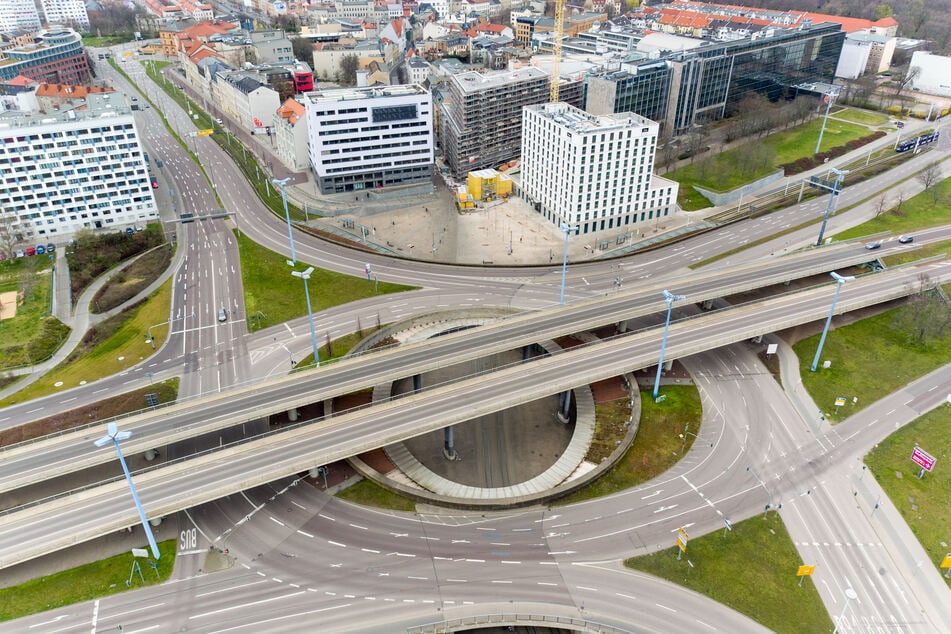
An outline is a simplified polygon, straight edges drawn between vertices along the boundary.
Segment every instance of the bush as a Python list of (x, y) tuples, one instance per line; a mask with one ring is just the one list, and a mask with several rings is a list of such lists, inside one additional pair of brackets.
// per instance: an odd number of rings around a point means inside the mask
[(75, 304), (79, 296), (99, 275), (132, 256), (164, 243), (164, 235), (160, 224), (149, 224), (144, 231), (130, 235), (124, 232), (100, 234), (84, 231), (76, 234), (75, 243), (67, 251), (67, 259), (70, 269), (72, 299)]
[(812, 157), (803, 157), (791, 163), (781, 164), (785, 176), (789, 176), (801, 173), (812, 169), (823, 164), (828, 160), (842, 156), (853, 150), (858, 149), (865, 145), (886, 135), (885, 131), (877, 131), (872, 134), (847, 142), (844, 146), (836, 146), (824, 152), (817, 154)]

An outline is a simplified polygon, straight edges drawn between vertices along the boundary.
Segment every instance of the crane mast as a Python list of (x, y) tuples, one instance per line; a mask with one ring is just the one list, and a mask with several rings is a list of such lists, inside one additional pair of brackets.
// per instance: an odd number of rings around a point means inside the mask
[(554, 57), (551, 74), (550, 83), (550, 103), (557, 103), (559, 99), (560, 73), (560, 65), (562, 46), (565, 0), (555, 0), (554, 15), (555, 28), (553, 46), (553, 53)]

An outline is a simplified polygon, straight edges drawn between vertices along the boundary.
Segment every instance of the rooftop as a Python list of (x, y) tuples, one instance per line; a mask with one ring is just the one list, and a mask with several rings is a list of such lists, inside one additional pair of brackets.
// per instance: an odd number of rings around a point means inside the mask
[(92, 93), (87, 96), (85, 104), (73, 109), (63, 109), (57, 112), (50, 113), (11, 111), (0, 114), (0, 129), (29, 127), (77, 121), (87, 121), (120, 116), (131, 116), (131, 110), (125, 99), (125, 95), (118, 92), (108, 92), (106, 93)]
[(510, 70), (488, 73), (482, 73), (471, 71), (452, 76), (452, 80), (465, 92), (477, 92), (522, 82), (540, 79), (548, 79), (549, 74), (539, 68), (527, 67), (514, 70)]
[(656, 126), (657, 124), (650, 120), (634, 113), (619, 113), (607, 115), (593, 115), (563, 102), (526, 106), (526, 108), (554, 121), (558, 124), (580, 134), (597, 133), (633, 127)]
[(417, 84), (411, 85), (402, 85), (344, 88), (313, 91), (305, 94), (304, 98), (312, 104), (319, 104), (346, 101), (354, 101), (385, 97), (393, 97), (429, 94), (426, 90)]

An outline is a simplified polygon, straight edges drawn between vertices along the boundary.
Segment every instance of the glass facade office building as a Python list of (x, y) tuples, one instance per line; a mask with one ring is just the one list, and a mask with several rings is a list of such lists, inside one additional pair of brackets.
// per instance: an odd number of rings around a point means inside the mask
[(588, 76), (585, 97), (585, 110), (596, 114), (631, 111), (661, 123), (669, 130), (680, 133), (696, 123), (725, 117), (751, 91), (775, 100), (794, 93), (794, 86), (807, 82), (832, 82), (845, 36), (837, 23), (824, 23), (795, 29), (771, 29), (758, 33), (755, 38), (710, 44), (687, 51), (670, 54), (655, 60), (627, 65), (622, 69)]

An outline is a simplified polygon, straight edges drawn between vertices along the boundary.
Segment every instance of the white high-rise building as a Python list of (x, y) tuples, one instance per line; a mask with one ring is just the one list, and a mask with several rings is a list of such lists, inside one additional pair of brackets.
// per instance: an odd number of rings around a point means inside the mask
[(37, 31), (41, 29), (41, 23), (38, 11), (33, 0), (0, 0), (0, 33), (6, 33), (20, 30)]
[(69, 26), (77, 25), (78, 29), (84, 31), (88, 30), (90, 25), (85, 2), (84, 0), (41, 0), (47, 24), (53, 24)]
[(632, 231), (641, 224), (666, 216), (675, 211), (678, 183), (652, 174), (659, 124), (633, 113), (593, 115), (564, 103), (550, 103), (525, 107), (523, 111), (522, 156), (520, 191), (547, 220), (558, 226), (564, 223), (579, 227), (579, 234), (585, 234), (626, 228)]
[(395, 185), (418, 183), (431, 183), (434, 163), (433, 111), (431, 94), (417, 84), (375, 87), (361, 87), (310, 92), (304, 96), (311, 167), (321, 192), (326, 193), (375, 190)]
[(138, 223), (144, 224), (159, 217), (152, 190), (151, 181), (131, 111), (121, 93), (88, 94), (86, 110), (61, 111), (54, 114), (28, 113), (8, 113), (0, 119), (0, 213), (11, 228), (25, 235), (44, 236), (64, 236), (83, 228), (116, 230)]

